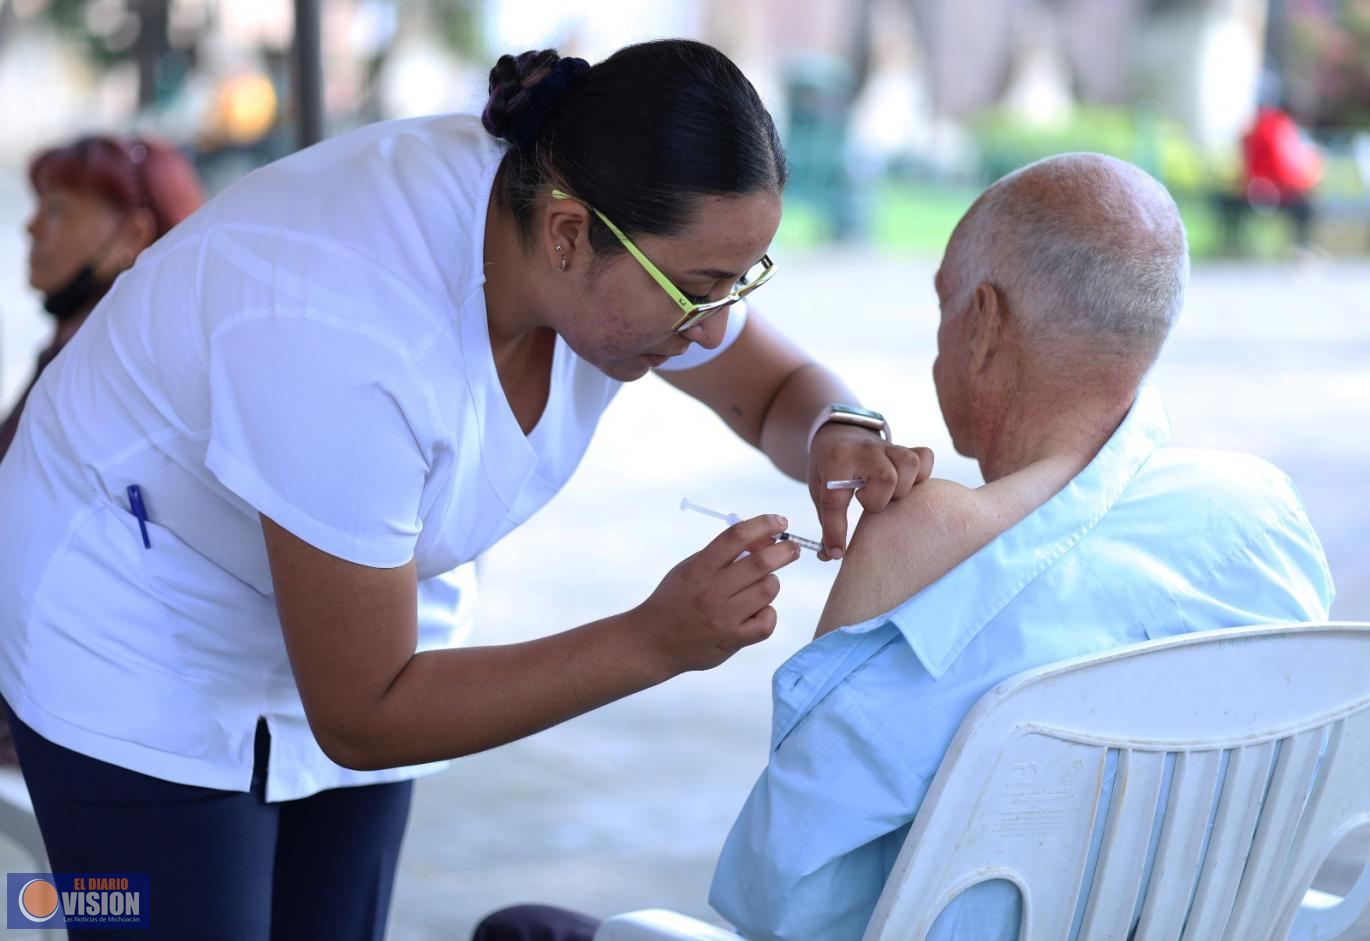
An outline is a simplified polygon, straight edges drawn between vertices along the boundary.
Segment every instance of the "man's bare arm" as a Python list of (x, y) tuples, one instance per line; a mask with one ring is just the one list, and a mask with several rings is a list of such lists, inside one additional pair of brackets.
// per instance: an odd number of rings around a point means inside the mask
[(932, 478), (916, 486), (909, 495), (880, 514), (865, 515), (860, 519), (814, 636), (881, 615), (926, 588), (1045, 503), (1081, 469), (1079, 460), (1049, 459), (974, 490), (944, 479)]
[(878, 514), (866, 514), (859, 521), (821, 617), (815, 636), (874, 617), (891, 609), (940, 578), (991, 538), (982, 537), (979, 512), (980, 492), (950, 481), (934, 478), (919, 484), (907, 497)]

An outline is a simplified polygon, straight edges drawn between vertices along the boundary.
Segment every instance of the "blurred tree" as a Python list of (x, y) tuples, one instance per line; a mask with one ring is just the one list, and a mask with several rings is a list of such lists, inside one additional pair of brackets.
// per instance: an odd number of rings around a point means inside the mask
[(42, 12), (66, 34), (83, 47), (86, 56), (97, 65), (107, 68), (116, 63), (132, 59), (137, 63), (139, 78), (139, 105), (144, 108), (153, 107), (169, 99), (187, 75), (194, 49), (176, 50), (171, 47), (168, 34), (170, 0), (48, 0)]
[(126, 58), (136, 42), (141, 26), (132, 10), (121, 0), (111, 3), (100, 0), (50, 0), (43, 11), (65, 34), (82, 45), (87, 56), (98, 64), (106, 66)]
[(2, 49), (8, 37), (9, 33), (17, 19), (12, 0), (0, 0), (0, 47)]
[(485, 48), (482, 16), (484, 0), (406, 0), (402, 3), (383, 0), (383, 5), (393, 12), (397, 26), (386, 33), (384, 40), (365, 52), (363, 69), (365, 74), (363, 95), (357, 106), (357, 119), (364, 121), (375, 121), (394, 116), (394, 110), (386, 108), (383, 75), (397, 60), (413, 50), (409, 43), (415, 36), (434, 37), (437, 43), (463, 61), (486, 62), (490, 52)]
[(478, 0), (430, 0), (430, 16), (443, 42), (462, 58), (481, 61), (488, 57), (482, 41), (481, 20), (480, 16), (483, 4)]
[(848, 144), (854, 102), (870, 78), (873, 59), (874, 0), (848, 0), (844, 7), (847, 30), (842, 54), (837, 56), (808, 52), (795, 58), (785, 70), (788, 110), (785, 131), (785, 143), (791, 176), (786, 196), (809, 203), (820, 212), (833, 238), (841, 240), (862, 236), (865, 224), (855, 197)]
[(1285, 0), (1286, 35), (1282, 37), (1284, 77), (1289, 87), (1291, 103), (1297, 112), (1316, 128), (1370, 127), (1370, 0)]

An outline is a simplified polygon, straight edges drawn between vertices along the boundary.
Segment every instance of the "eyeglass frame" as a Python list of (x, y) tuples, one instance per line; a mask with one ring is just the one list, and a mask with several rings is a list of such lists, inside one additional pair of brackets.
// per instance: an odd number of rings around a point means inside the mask
[(733, 290), (718, 300), (699, 303), (694, 302), (676, 287), (605, 214), (590, 204), (555, 187), (551, 192), (553, 199), (576, 201), (590, 209), (610, 230), (630, 254), (675, 303), (684, 314), (671, 329), (672, 334), (679, 334), (694, 327), (715, 313), (739, 302), (771, 278), (776, 266), (767, 253), (761, 257), (762, 273), (753, 281)]

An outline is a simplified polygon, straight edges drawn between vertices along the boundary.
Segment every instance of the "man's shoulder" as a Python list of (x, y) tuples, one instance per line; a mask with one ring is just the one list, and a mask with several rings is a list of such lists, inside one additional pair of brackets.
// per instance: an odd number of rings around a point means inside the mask
[(983, 489), (967, 487), (946, 479), (930, 478), (881, 512), (864, 514), (854, 531), (819, 626), (819, 633), (863, 621), (890, 609), (933, 583), (993, 538), (1002, 527)]
[(866, 555), (885, 550), (918, 547), (929, 537), (955, 541), (958, 535), (964, 534), (966, 524), (978, 521), (985, 511), (984, 488), (970, 487), (944, 478), (929, 478), (913, 488), (903, 499), (892, 502), (883, 512), (863, 514), (853, 535), (848, 558), (852, 553)]
[(1145, 505), (1148, 513), (1163, 512), (1181, 521), (1200, 522), (1221, 515), (1264, 529), (1293, 512), (1303, 513), (1301, 502), (1292, 480), (1280, 469), (1262, 458), (1246, 453), (1175, 447), (1165, 447), (1157, 450), (1129, 487), (1122, 501), (1122, 508)]
[(1126, 544), (1133, 560), (1143, 555), (1185, 587), (1181, 594), (1187, 622), (1226, 626), (1235, 611), (1248, 623), (1264, 620), (1318, 620), (1325, 617), (1335, 592), (1324, 549), (1293, 482), (1283, 471), (1261, 458), (1243, 453), (1169, 447), (1157, 449), (1100, 525), (1094, 545), (1102, 558), (1115, 558), (1108, 549)]

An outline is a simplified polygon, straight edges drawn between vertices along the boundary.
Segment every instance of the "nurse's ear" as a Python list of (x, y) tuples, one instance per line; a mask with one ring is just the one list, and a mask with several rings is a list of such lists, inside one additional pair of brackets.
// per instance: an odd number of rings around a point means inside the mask
[(571, 269), (576, 263), (578, 258), (588, 258), (591, 253), (589, 236), (590, 228), (589, 210), (585, 205), (574, 199), (550, 197), (544, 212), (542, 231), (539, 238), (541, 252), (555, 270), (563, 272)]

